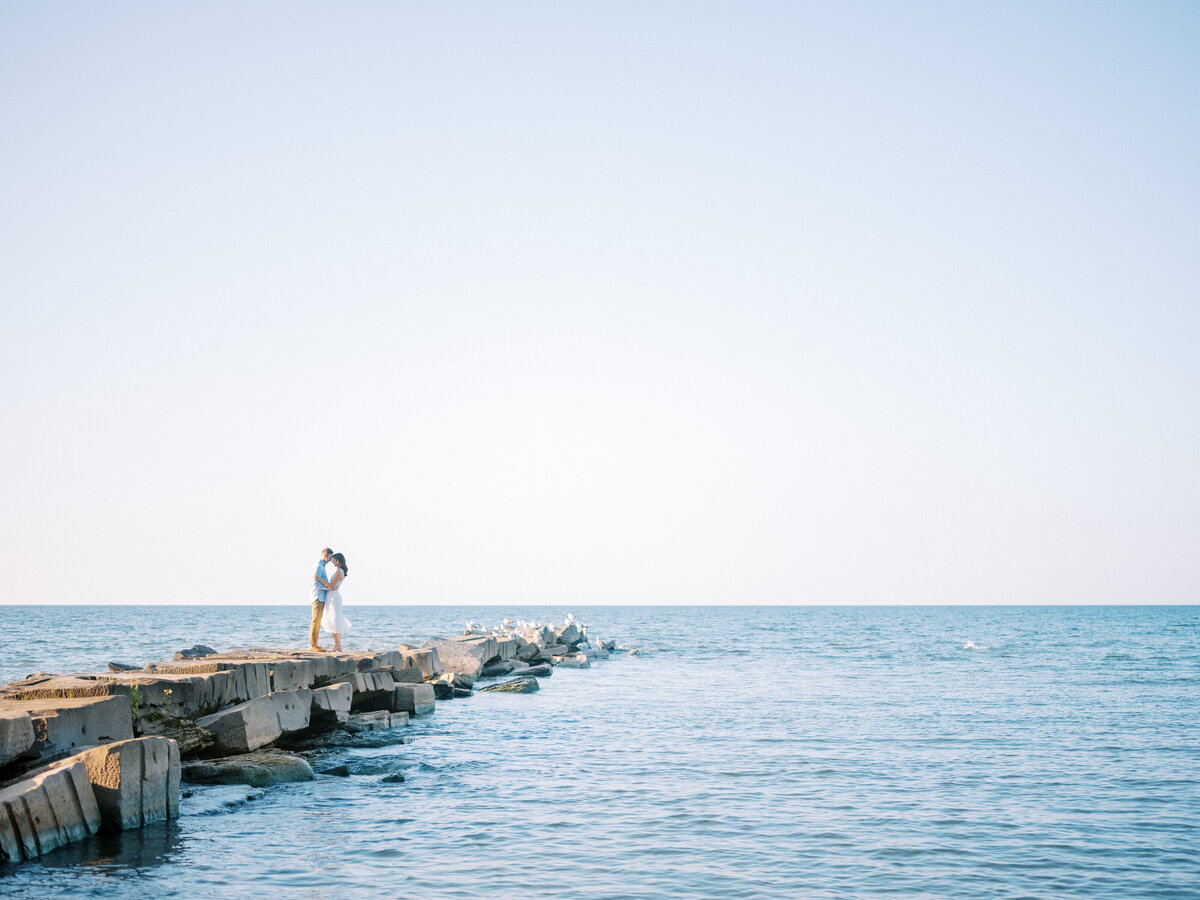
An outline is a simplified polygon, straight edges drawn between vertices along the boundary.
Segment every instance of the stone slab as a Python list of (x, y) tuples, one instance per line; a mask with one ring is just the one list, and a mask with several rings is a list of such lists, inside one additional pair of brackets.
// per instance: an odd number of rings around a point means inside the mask
[(389, 670), (394, 683), (422, 683), (426, 680), (421, 668), (417, 666)]
[(354, 689), (348, 682), (314, 689), (311, 693), (311, 701), (309, 731), (320, 732), (330, 730), (345, 722), (350, 714)]
[(389, 667), (397, 669), (404, 667), (404, 657), (402, 652), (397, 650), (375, 652), (373, 656), (377, 667)]
[(479, 675), (485, 663), (495, 655), (497, 641), (494, 637), (474, 636), (466, 636), (458, 638), (432, 638), (426, 641), (420, 649), (436, 649), (444, 671), (461, 672), (475, 676)]
[(442, 665), (437, 648), (432, 647), (427, 649), (407, 650), (402, 653), (402, 667), (416, 667), (420, 669), (424, 680), (429, 680), (440, 675), (445, 671)]
[(390, 672), (368, 670), (347, 675), (335, 680), (334, 684), (350, 684), (353, 690), (352, 707), (353, 711), (386, 710), (390, 708), (390, 699), (394, 681)]
[(94, 748), (78, 755), (85, 765), (102, 819), (102, 828), (119, 831), (178, 817), (180, 773), (180, 755), (177, 743), (169, 738), (152, 736), (120, 741)]
[(273, 660), (271, 668), (271, 683), (273, 692), (288, 691), (311, 688), (316, 674), (313, 662), (309, 659)]
[(408, 724), (409, 717), (406, 712), (392, 712), (384, 710), (353, 714), (345, 725), (346, 730), (353, 734), (372, 731), (382, 731), (404, 726)]
[(112, 696), (126, 691), (117, 688), (108, 680), (107, 676), (95, 675), (63, 675), (38, 673), (18, 681), (7, 684), (0, 692), (0, 698), (7, 700), (46, 700)]
[(435, 690), (431, 684), (421, 684), (396, 684), (393, 689), (391, 708), (393, 712), (406, 712), (412, 716), (428, 714), (434, 711), (436, 704)]
[(0, 791), (0, 857), (12, 862), (32, 859), (66, 844), (88, 837), (99, 830), (102, 820), (85, 763), (81, 759), (73, 758)]
[(183, 768), (183, 779), (190, 783), (207, 784), (242, 784), (258, 787), (264, 787), (276, 784), (314, 780), (314, 773), (309, 763), (300, 757), (274, 751), (258, 751), (228, 758), (190, 762)]
[(590, 662), (587, 656), (582, 653), (576, 652), (564, 656), (555, 658), (555, 665), (564, 668), (590, 668)]
[(517, 676), (526, 676), (549, 677), (553, 674), (553, 669), (551, 665), (547, 664), (530, 666), (513, 670), (510, 674)]
[(131, 706), (127, 695), (33, 700), (0, 700), (0, 714), (7, 712), (28, 713), (34, 732), (34, 743), (30, 749), (44, 758), (84, 747), (133, 737)]
[(353, 688), (351, 684), (343, 683), (313, 689), (311, 693), (311, 708), (333, 711), (349, 712), (351, 708), (353, 695)]
[(137, 691), (139, 715), (152, 713), (193, 718), (208, 714), (238, 701), (234, 690), (235, 678), (231, 672), (222, 670), (204, 673), (172, 673), (158, 672), (124, 673), (111, 676), (116, 684), (126, 691), (132, 701), (133, 691)]
[(210, 658), (202, 660), (151, 664), (145, 667), (147, 671), (164, 674), (177, 675), (201, 675), (219, 672), (231, 672), (231, 683), (229, 689), (229, 703), (240, 703), (262, 696), (271, 691), (270, 664), (262, 661), (234, 660), (222, 658)]
[(309, 689), (272, 693), (197, 720), (196, 725), (214, 734), (218, 751), (233, 753), (245, 753), (259, 748), (276, 740), (285, 733), (302, 731), (308, 727), (311, 711), (312, 693)]
[(34, 728), (28, 712), (24, 710), (0, 710), (0, 768), (33, 748), (35, 740)]
[(578, 627), (574, 623), (570, 623), (554, 631), (555, 642), (561, 644), (570, 645), (582, 640), (583, 636)]
[(482, 687), (477, 690), (482, 692), (531, 693), (541, 689), (537, 678), (532, 676), (522, 676), (510, 680)]

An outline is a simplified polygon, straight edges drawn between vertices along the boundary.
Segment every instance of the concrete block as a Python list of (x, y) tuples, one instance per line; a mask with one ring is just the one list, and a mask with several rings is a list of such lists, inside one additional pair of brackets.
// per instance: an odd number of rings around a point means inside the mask
[(497, 639), (497, 650), (496, 654), (500, 660), (509, 660), (515, 658), (520, 645), (519, 640), (514, 637), (510, 638)]
[(196, 725), (214, 734), (217, 748), (221, 751), (231, 753), (248, 752), (275, 741), (282, 733), (273, 704), (268, 695), (196, 720)]
[(313, 661), (308, 659), (296, 659), (292, 660), (277, 660), (272, 662), (271, 675), (272, 692), (277, 692), (311, 688), (316, 675)]
[(583, 639), (583, 635), (574, 623), (570, 623), (559, 629), (554, 632), (555, 643), (570, 645), (575, 643)]
[(124, 673), (111, 676), (115, 685), (129, 696), (135, 688), (139, 695), (139, 716), (148, 712), (192, 718), (209, 713), (235, 702), (234, 677), (228, 670), (189, 674), (154, 671), (152, 672)]
[(5, 685), (0, 695), (4, 700), (41, 700), (74, 699), (111, 696), (125, 691), (115, 688), (105, 675), (69, 675), (35, 674), (25, 679)]
[(200, 675), (218, 672), (230, 672), (231, 683), (227, 702), (238, 703), (257, 698), (271, 692), (270, 666), (269, 662), (219, 658), (202, 660), (152, 664), (146, 667), (147, 671), (167, 674)]
[(310, 718), (312, 691), (307, 689), (302, 689), (284, 692), (276, 692), (266, 696), (274, 701), (278, 721), (282, 732), (286, 733), (302, 731), (308, 727)]
[(353, 687), (347, 683), (312, 689), (311, 697), (309, 730), (319, 732), (331, 730), (347, 720), (351, 710)]
[(30, 750), (35, 742), (34, 728), (28, 712), (23, 710), (0, 711), (0, 768)]
[(358, 659), (342, 654), (322, 654), (323, 657), (333, 660), (336, 666), (336, 670), (331, 677), (340, 677), (358, 671)]
[(346, 683), (351, 685), (353, 690), (352, 707), (353, 711), (388, 710), (391, 704), (390, 698), (394, 682), (389, 671), (369, 671), (357, 672), (338, 679), (335, 683)]
[(349, 652), (341, 654), (347, 661), (352, 663), (351, 672), (364, 672), (375, 668), (376, 664), (374, 653), (358, 652)]
[(554, 636), (552, 631), (546, 626), (531, 627), (531, 626), (515, 630), (515, 634), (521, 638), (540, 647), (544, 647), (554, 642)]
[(96, 833), (101, 825), (101, 816), (85, 764), (81, 759), (73, 758), (0, 791), (0, 857), (12, 862), (32, 859), (53, 849)]
[(423, 683), (425, 679), (422, 669), (416, 666), (390, 670), (390, 675), (395, 683)]
[(564, 668), (590, 668), (590, 662), (587, 656), (579, 652), (575, 652), (561, 657), (556, 657), (555, 661), (555, 665)]
[(540, 686), (536, 677), (530, 676), (522, 676), (507, 681), (482, 687), (478, 689), (483, 692), (526, 693), (531, 693), (539, 690)]
[(465, 635), (459, 639), (462, 644), (467, 645), (475, 649), (484, 663), (499, 656), (499, 642), (497, 638), (491, 635), (476, 635)]
[(403, 667), (404, 663), (403, 653), (396, 650), (386, 651), (376, 652), (373, 657), (377, 667), (390, 667), (398, 669)]
[(433, 686), (429, 684), (399, 684), (394, 686), (392, 694), (392, 712), (406, 712), (414, 716), (433, 712), (435, 707), (435, 694)]
[(495, 637), (473, 636), (466, 636), (459, 638), (431, 638), (424, 643), (421, 649), (436, 649), (444, 671), (461, 672), (474, 676), (478, 676), (486, 662), (494, 656), (497, 643)]
[(311, 781), (314, 777), (313, 770), (307, 761), (294, 755), (268, 750), (221, 759), (206, 760), (188, 763), (183, 770), (183, 777), (189, 783), (212, 784), (242, 784), (259, 787), (291, 782)]
[(311, 708), (332, 711), (337, 711), (349, 713), (352, 704), (353, 686), (347, 683), (339, 684), (313, 689), (311, 693)]
[(85, 765), (105, 830), (120, 830), (138, 827), (178, 816), (180, 772), (180, 757), (177, 742), (164, 737), (144, 737), (104, 745), (79, 754)]
[(371, 731), (381, 731), (408, 725), (408, 714), (404, 712), (391, 712), (384, 710), (352, 714), (345, 726), (346, 730), (353, 734)]
[(28, 713), (34, 733), (34, 742), (30, 749), (44, 757), (60, 754), (82, 747), (133, 737), (131, 706), (127, 695), (34, 700), (0, 700), (0, 713)]
[(549, 664), (543, 664), (541, 665), (531, 666), (515, 669), (510, 673), (515, 676), (526, 676), (549, 677), (553, 674), (553, 667)]
[(272, 693), (197, 720), (196, 725), (214, 734), (218, 750), (230, 753), (245, 753), (275, 741), (285, 733), (302, 731), (309, 726), (312, 697), (310, 689)]
[(402, 651), (402, 668), (417, 667), (421, 670), (424, 681), (440, 676), (445, 671), (442, 665), (437, 648), (433, 647), (426, 649)]

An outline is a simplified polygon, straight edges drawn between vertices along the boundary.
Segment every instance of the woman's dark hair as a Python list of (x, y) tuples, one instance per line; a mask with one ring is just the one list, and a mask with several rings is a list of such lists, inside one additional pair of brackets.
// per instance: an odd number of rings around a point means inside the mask
[(332, 557), (343, 571), (344, 575), (348, 576), (348, 567), (346, 563), (346, 560), (343, 554), (339, 552), (340, 553), (334, 553)]

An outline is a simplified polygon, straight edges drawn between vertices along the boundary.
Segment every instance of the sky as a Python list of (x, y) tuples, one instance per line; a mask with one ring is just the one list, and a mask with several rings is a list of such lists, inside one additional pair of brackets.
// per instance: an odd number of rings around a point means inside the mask
[(0, 422), (0, 537), (10, 562), (0, 603), (305, 604), (317, 552), (327, 544), (347, 555), (346, 604), (918, 604), (1196, 603), (1200, 598), (1200, 5), (1188, 2), (878, 2), (40, 3), (0, 3)]

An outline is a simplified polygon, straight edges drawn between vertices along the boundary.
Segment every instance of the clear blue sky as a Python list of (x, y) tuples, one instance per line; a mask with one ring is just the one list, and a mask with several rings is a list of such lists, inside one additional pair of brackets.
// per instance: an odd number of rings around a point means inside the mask
[(3, 316), (0, 537), (10, 560), (1, 602), (304, 603), (314, 554), (329, 543), (350, 559), (346, 603), (1196, 603), (1200, 584), (1200, 5), (1193, 3), (638, 3), (5, 3), (0, 6), (0, 300)]

